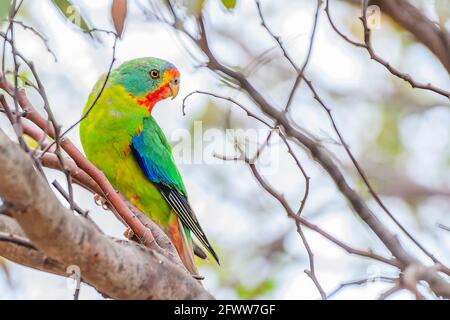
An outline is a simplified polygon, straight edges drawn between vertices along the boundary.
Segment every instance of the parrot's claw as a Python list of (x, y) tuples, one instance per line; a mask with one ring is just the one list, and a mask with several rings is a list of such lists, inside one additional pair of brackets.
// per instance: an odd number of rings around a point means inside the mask
[(97, 205), (102, 206), (103, 209), (105, 210), (109, 210), (108, 206), (107, 205), (107, 200), (105, 198), (98, 194), (95, 194), (94, 196), (94, 200)]
[(192, 275), (193, 278), (197, 280), (204, 280), (205, 279), (204, 276), (196, 275)]
[(134, 233), (131, 229), (132, 228), (127, 228), (124, 232), (123, 234), (127, 239), (132, 240), (135, 234)]

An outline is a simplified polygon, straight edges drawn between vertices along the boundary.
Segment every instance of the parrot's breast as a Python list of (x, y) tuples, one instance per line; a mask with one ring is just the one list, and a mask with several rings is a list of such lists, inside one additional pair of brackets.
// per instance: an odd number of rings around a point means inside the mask
[[(121, 87), (108, 87), (103, 92), (100, 98), (80, 125), (80, 137), (86, 157), (98, 168), (104, 173), (114, 188), (123, 194), (130, 202), (160, 225), (167, 225), (171, 219), (171, 209), (155, 186), (149, 181), (139, 166), (131, 150), (132, 137), (141, 131), (144, 119), (150, 115), (145, 107), (137, 105), (135, 101), (127, 95)], [(97, 94), (92, 92), (86, 105), (85, 110), (90, 107)]]

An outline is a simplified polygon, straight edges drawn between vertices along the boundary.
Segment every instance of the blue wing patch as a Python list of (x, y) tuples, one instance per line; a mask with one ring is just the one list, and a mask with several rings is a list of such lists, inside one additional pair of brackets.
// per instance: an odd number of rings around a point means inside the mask
[(140, 167), (144, 171), (147, 178), (151, 181), (156, 184), (161, 183), (171, 187), (173, 183), (169, 177), (159, 168), (154, 159), (150, 159), (150, 157), (145, 157), (145, 145), (143, 141), (143, 136), (141, 133), (140, 135), (136, 135), (132, 137), (132, 143), (131, 147), (132, 151), (138, 162)]
[(140, 167), (144, 172), (146, 176), (158, 189), (166, 201), (174, 211), (185, 227), (189, 228), (193, 232), (197, 238), (213, 256), (218, 263), (219, 261), (218, 257), (208, 240), (189, 204), (181, 177), (174, 163), (169, 145), (160, 128), (152, 118), (147, 118), (144, 123), (142, 132), (132, 137), (131, 150)]

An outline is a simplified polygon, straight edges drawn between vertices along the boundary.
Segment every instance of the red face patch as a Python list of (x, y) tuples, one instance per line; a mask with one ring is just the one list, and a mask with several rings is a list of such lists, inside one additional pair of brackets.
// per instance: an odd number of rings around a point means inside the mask
[(171, 79), (178, 77), (180, 77), (180, 74), (178, 70), (176, 69), (170, 69), (165, 72)]
[(137, 98), (131, 95), (136, 101), (138, 105), (146, 107), (150, 113), (157, 102), (172, 96), (172, 91), (169, 84), (170, 81), (175, 78), (179, 78), (180, 74), (177, 69), (167, 69), (162, 76), (164, 84), (159, 88), (142, 98)]

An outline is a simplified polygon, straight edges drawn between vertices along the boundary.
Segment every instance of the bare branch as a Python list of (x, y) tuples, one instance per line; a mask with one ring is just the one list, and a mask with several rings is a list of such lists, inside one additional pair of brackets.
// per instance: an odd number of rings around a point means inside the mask
[(341, 284), (335, 289), (327, 295), (328, 300), (329, 299), (343, 289), (349, 286), (362, 285), (374, 282), (385, 282), (392, 283), (396, 281), (398, 281), (398, 279), (389, 277), (380, 277), (374, 278), (371, 277), (367, 278), (345, 282)]
[(301, 228), (301, 224), (318, 233), (330, 241), (334, 243), (343, 249), (348, 253), (370, 258), (395, 266), (399, 266), (398, 261), (388, 259), (369, 251), (364, 251), (352, 248), (310, 222), (294, 212), (282, 194), (278, 193), (259, 173), (256, 167), (245, 155), (240, 149), (240, 155), (237, 157), (231, 157), (215, 155), (217, 157), (226, 161), (234, 160), (232, 161), (240, 160), (246, 163), (249, 167), (253, 175), (260, 185), (281, 204), (289, 218), (296, 220), (297, 231), (301, 237), (308, 253), (310, 264), (310, 270), (305, 270), (305, 273), (312, 279), (323, 299), (326, 299), (326, 295), (318, 281), (314, 271), (314, 256)]
[[(198, 18), (199, 36), (191, 38), (198, 46), (208, 58), (207, 67), (213, 71), (231, 78), (241, 87), (266, 115), (278, 123), (290, 140), (294, 141), (308, 150), (313, 158), (319, 163), (332, 179), (341, 193), (348, 201), (354, 210), (398, 260), (402, 270), (411, 264), (423, 265), (403, 247), (395, 235), (378, 219), (359, 194), (354, 191), (348, 184), (344, 175), (334, 161), (318, 142), (315, 141), (303, 133), (293, 125), (284, 112), (278, 110), (267, 101), (263, 96), (249, 81), (243, 74), (237, 71), (233, 70), (219, 62), (211, 50), (208, 43), (205, 26), (202, 15)], [(447, 289), (450, 289), (450, 284), (439, 275), (438, 272), (430, 270), (429, 274), (433, 279), (429, 278), (429, 285), (433, 284), (435, 293), (439, 295), (448, 296)], [(305, 81), (317, 100), (318, 97), (314, 88), (310, 82)], [(286, 204), (283, 197), (277, 197), (281, 204)], [(179, 31), (186, 32), (182, 27), (178, 26)], [(439, 282), (439, 287), (435, 285)], [(175, 16), (176, 12), (172, 11)]]
[[(326, 0), (326, 6), (325, 11), (331, 26), (336, 33), (347, 42), (357, 47), (364, 48), (366, 49), (371, 59), (383, 66), (393, 75), (405, 81), (410, 84), (412, 88), (416, 88), (431, 91), (443, 96), (450, 100), (450, 92), (437, 87), (429, 83), (420, 83), (414, 80), (409, 74), (402, 72), (395, 68), (387, 61), (380, 57), (375, 51), (372, 45), (370, 28), (367, 22), (367, 6), (368, 0), (363, 0), (362, 15), (360, 18), (364, 29), (364, 43), (359, 43), (350, 39), (339, 30), (331, 18), (329, 0)], [(381, 1), (371, 1), (382, 4), (385, 6), (389, 7), (389, 1), (379, 0)], [(450, 61), (449, 54), (450, 50), (449, 46), (447, 49), (446, 60)], [(405, 6), (411, 6), (410, 4), (406, 5), (404, 1), (399, 1)], [(450, 63), (446, 68), (449, 70)], [(450, 47), (450, 40), (448, 40), (448, 44)]]
[[(114, 37), (114, 41), (112, 49), (112, 56), (105, 78), (99, 91), (94, 99), (91, 104), (83, 115), (76, 122), (71, 125), (61, 134), (61, 138), (68, 134), (72, 130), (88, 116), (91, 111), (95, 106), (100, 98), (107, 84), (113, 67), (116, 60), (116, 48), (117, 42), (120, 37), (114, 32), (106, 30), (98, 29), (91, 29), (90, 32), (103, 32), (107, 34), (112, 34)], [(55, 138), (55, 141), (48, 147), (43, 150), (43, 153), (47, 152), (49, 148), (55, 144), (58, 144), (58, 142)]]
[(36, 248), (26, 237), (16, 220), (6, 215), (0, 215), (0, 232), (11, 235), (16, 239), (21, 239), (21, 242), (0, 241), (0, 255), (5, 258), (17, 263), (23, 265), (39, 270), (63, 276), (67, 276), (66, 271), (66, 266), (48, 256), (36, 249)]
[(386, 299), (393, 294), (403, 289), (405, 289), (398, 283), (396, 283), (396, 284), (386, 291), (381, 294), (378, 298), (378, 300), (384, 300)]
[(259, 116), (252, 112), (246, 107), (242, 105), (242, 104), (231, 98), (218, 95), (213, 93), (202, 91), (197, 90), (188, 94), (183, 98), (182, 107), (183, 115), (185, 115), (186, 100), (191, 96), (195, 94), (209, 95), (210, 96), (220, 99), (229, 101), (234, 104), (236, 105), (246, 112), (247, 116), (254, 118), (261, 122), (270, 128), (273, 126)]
[(15, 24), (19, 25), (25, 30), (29, 30), (39, 38), (41, 39), (47, 51), (51, 54), (54, 59), (55, 63), (56, 62), (58, 61), (56, 55), (49, 45), (49, 41), (47, 37), (45, 36), (40, 32), (34, 28), (26, 24), (23, 21), (15, 20), (10, 21)]
[(384, 0), (371, 0), (370, 4), (378, 5), (383, 13), (388, 15), (400, 25), (410, 32), (432, 52), (433, 52), (438, 59), (450, 74), (450, 33), (443, 27), (439, 28), (437, 24), (427, 18), (421, 11), (405, 0), (398, 0), (394, 1)]
[[(411, 85), (412, 88), (417, 88), (432, 91), (441, 95), (445, 97), (450, 100), (450, 92), (444, 90), (430, 84), (431, 83), (425, 84), (414, 81), (410, 75), (405, 73), (401, 72), (393, 67), (385, 60), (375, 53), (371, 41), (371, 31), (368, 25), (367, 20), (367, 6), (368, 0), (363, 0), (362, 14), (361, 19), (364, 29), (364, 38), (365, 46), (370, 56), (370, 58), (376, 61), (385, 67), (390, 73), (407, 82)], [(447, 50), (448, 56), (450, 51)]]
[[(412, 235), (395, 217), (386, 206), (372, 187), (365, 173), (353, 155), (339, 130), (333, 117), (330, 108), (328, 108), (318, 94), (311, 81), (309, 80), (300, 72), (293, 59), (288, 55), (279, 38), (272, 33), (264, 21), (264, 17), (260, 13), (260, 18), (262, 19), (263, 25), (268, 32), (278, 43), (286, 58), (293, 68), (297, 71), (299, 76), (303, 77), (307, 85), (312, 93), (314, 98), (327, 113), (334, 130), (338, 136), (341, 143), (367, 188), (368, 188), (369, 192), (375, 200), (385, 212), (407, 236), (411, 240), (428, 256), (436, 263), (440, 263), (438, 259), (420, 244)], [(366, 13), (365, 6), (363, 9), (363, 21), (365, 29), (370, 33), (370, 31), (367, 26), (367, 22), (365, 18)], [(329, 4), (327, 0), (327, 5), (326, 12), (329, 13)], [(367, 41), (365, 45), (369, 48)], [(317, 20), (317, 10), (315, 19)], [(319, 9), (320, 5), (319, 3), (317, 9)], [(293, 90), (295, 91), (295, 86)], [(329, 15), (329, 19), (331, 19)]]

